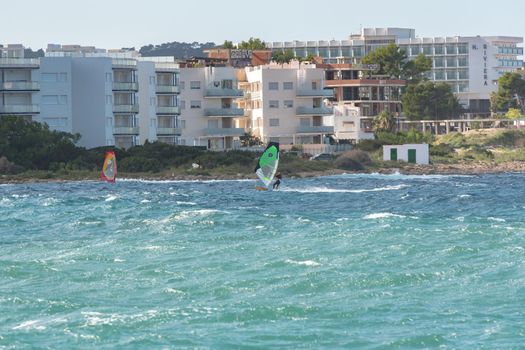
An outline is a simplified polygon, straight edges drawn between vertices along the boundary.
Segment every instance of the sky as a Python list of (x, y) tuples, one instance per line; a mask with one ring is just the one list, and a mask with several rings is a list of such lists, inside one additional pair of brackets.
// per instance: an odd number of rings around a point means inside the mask
[(77, 44), (102, 48), (140, 47), (149, 44), (158, 44), (174, 41), (223, 43), (226, 39), (237, 43), (255, 36), (265, 41), (319, 40), (346, 39), (351, 33), (359, 33), (361, 27), (399, 27), (416, 29), (416, 37), (494, 35), (525, 36), (525, 0), (508, 0), (500, 7), (494, 1), (480, 0), (441, 0), (437, 1), (383, 0), (360, 1), (348, 0), (313, 1), (283, 0), (245, 1), (237, 0), (192, 0), (152, 0), (144, 1), (122, 0), (92, 0), (88, 1), (66, 0), (3, 0), (1, 5), (0, 44), (20, 43), (35, 50), (46, 47), (48, 43), (65, 44)]

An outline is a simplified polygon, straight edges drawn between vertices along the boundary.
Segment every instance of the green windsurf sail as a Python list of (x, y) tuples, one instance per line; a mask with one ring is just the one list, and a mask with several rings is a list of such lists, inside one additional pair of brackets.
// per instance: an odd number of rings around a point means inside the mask
[(256, 174), (259, 178), (265, 185), (267, 187), (269, 186), (275, 175), (278, 167), (279, 159), (279, 144), (275, 142), (270, 142), (265, 150), (259, 159), (257, 166), (255, 170)]

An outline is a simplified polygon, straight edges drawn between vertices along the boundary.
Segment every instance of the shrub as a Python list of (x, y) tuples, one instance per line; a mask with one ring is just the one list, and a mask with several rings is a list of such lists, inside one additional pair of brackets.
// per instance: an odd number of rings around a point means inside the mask
[(11, 162), (4, 156), (5, 157), (0, 157), (0, 174), (16, 174), (22, 171), (23, 169), (22, 167), (18, 166), (12, 162)]
[(450, 156), (455, 152), (453, 147), (447, 144), (445, 144), (439, 143), (441, 144), (434, 145), (430, 145), (430, 149), (429, 152), (431, 156), (439, 156), (446, 157)]
[(158, 160), (154, 159), (147, 158), (141, 157), (127, 157), (118, 163), (118, 168), (123, 171), (128, 172), (160, 172), (162, 168)]

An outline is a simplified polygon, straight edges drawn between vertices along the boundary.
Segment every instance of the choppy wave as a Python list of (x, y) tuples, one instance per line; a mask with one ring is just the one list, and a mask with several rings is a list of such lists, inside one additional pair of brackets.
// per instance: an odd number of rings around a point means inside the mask
[(281, 192), (287, 192), (310, 193), (358, 193), (373, 192), (386, 191), (399, 190), (409, 186), (404, 184), (398, 185), (390, 185), (382, 187), (367, 189), (342, 189), (338, 188), (316, 187), (294, 188), (285, 187), (279, 190)]
[(254, 179), (220, 179), (202, 180), (198, 179), (192, 180), (156, 180), (146, 179), (124, 178), (120, 178), (116, 181), (126, 183), (126, 182), (131, 183), (136, 182), (134, 183), (157, 184), (172, 184), (183, 183), (211, 183), (232, 182), (254, 182), (258, 180)]
[(386, 213), (374, 213), (364, 216), (364, 219), (378, 219), (395, 217), (396, 218), (406, 218), (406, 216), (392, 213), (384, 212)]

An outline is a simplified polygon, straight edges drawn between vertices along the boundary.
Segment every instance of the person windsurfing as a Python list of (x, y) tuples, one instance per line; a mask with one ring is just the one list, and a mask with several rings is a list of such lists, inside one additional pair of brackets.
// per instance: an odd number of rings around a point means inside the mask
[(257, 176), (263, 183), (266, 187), (260, 186), (256, 186), (256, 189), (262, 191), (268, 190), (269, 187), (273, 180), (277, 170), (279, 161), (279, 144), (275, 142), (270, 142), (258, 160), (255, 172)]
[(279, 189), (280, 184), (281, 182), (282, 176), (280, 172), (276, 174), (274, 178), (276, 179), (273, 185), (272, 189), (275, 190)]

